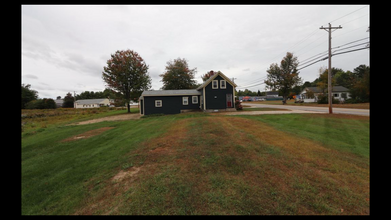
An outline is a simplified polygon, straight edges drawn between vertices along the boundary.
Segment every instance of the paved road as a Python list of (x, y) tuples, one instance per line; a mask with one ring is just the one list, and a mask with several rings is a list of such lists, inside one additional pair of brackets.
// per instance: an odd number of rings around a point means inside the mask
[[(248, 105), (252, 107), (263, 108), (277, 108), (295, 110), (307, 111), (316, 112), (328, 113), (329, 110), (328, 107), (320, 107), (302, 106), (282, 105), (259, 104), (255, 104), (246, 102), (245, 105)], [(350, 114), (355, 115), (370, 116), (370, 110), (368, 109), (362, 109), (342, 108), (333, 108), (333, 113), (338, 114)]]

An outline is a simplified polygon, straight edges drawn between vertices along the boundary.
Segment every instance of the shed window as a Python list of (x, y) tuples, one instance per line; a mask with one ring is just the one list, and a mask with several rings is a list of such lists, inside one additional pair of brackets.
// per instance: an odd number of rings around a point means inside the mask
[(224, 80), (220, 80), (220, 89), (226, 89), (226, 81)]
[(198, 104), (198, 96), (192, 96), (192, 104)]
[(213, 80), (212, 83), (212, 89), (218, 89), (218, 80)]
[(183, 105), (188, 105), (188, 97), (183, 97), (183, 99), (182, 97)]
[(162, 100), (155, 100), (155, 107), (162, 107)]

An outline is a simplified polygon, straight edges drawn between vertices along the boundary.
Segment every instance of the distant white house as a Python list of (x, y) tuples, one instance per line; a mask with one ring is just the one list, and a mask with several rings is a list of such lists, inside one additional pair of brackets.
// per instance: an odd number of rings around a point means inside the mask
[[(318, 87), (307, 87), (303, 89), (303, 90), (300, 94), (296, 99), (300, 99), (304, 101), (305, 102), (317, 102), (318, 98), (318, 95), (322, 93), (321, 89)], [(332, 94), (334, 98), (335, 99), (339, 99), (337, 100), (343, 101), (349, 98), (350, 98), (350, 94), (349, 89), (346, 88), (342, 86), (333, 86), (332, 89)], [(307, 95), (308, 91), (311, 91), (314, 95), (313, 99), (312, 97), (310, 98), (308, 94)], [(327, 93), (327, 87), (325, 92)]]
[(64, 100), (62, 99), (57, 99), (55, 100), (54, 100), (56, 104), (57, 108), (63, 107), (62, 106)]
[(98, 108), (104, 106), (110, 106), (110, 100), (107, 98), (103, 98), (105, 99), (90, 99), (78, 100), (74, 102), (74, 108)]

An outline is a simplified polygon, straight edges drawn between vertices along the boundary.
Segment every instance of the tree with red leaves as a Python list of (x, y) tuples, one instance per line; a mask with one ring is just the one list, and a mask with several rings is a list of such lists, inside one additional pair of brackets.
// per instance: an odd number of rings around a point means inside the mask
[(106, 82), (106, 86), (115, 91), (121, 94), (127, 103), (128, 113), (130, 113), (130, 105), (129, 103), (132, 98), (139, 97), (143, 91), (151, 88), (151, 79), (148, 73), (148, 66), (142, 58), (138, 53), (128, 49), (128, 50), (117, 51), (111, 55), (111, 59), (107, 60), (107, 66), (104, 67), (104, 71), (102, 73), (102, 79)]

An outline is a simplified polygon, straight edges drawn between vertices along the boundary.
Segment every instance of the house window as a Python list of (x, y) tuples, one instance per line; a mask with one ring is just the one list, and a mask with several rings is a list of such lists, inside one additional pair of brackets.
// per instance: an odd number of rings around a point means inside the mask
[(340, 94), (336, 93), (335, 92), (334, 97), (339, 97), (339, 95)]
[(188, 97), (182, 97), (183, 106), (184, 105), (188, 105)]
[(226, 81), (224, 80), (220, 80), (220, 89), (226, 89)]
[(198, 104), (198, 96), (192, 96), (192, 104)]
[(155, 100), (155, 107), (162, 107), (162, 100)]
[(213, 80), (212, 83), (212, 89), (218, 89), (218, 80)]

